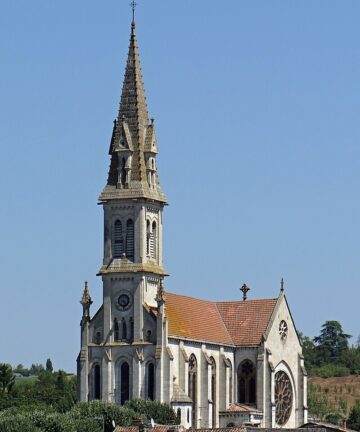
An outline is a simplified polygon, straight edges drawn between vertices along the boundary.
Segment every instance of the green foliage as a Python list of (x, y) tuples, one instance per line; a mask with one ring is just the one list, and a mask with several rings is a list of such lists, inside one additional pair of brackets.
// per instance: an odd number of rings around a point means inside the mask
[(15, 377), (12, 370), (12, 366), (8, 364), (2, 363), (0, 365), (0, 390), (3, 396), (6, 392), (9, 393), (14, 385), (15, 381)]
[(351, 429), (358, 431), (360, 431), (360, 404), (358, 401), (356, 404), (350, 411), (347, 423), (347, 426)]
[(350, 374), (350, 370), (343, 366), (334, 364), (326, 364), (321, 367), (312, 369), (312, 374), (319, 377), (323, 378), (336, 377), (348, 376)]
[(130, 408), (136, 412), (141, 413), (145, 416), (147, 421), (150, 421), (151, 417), (156, 423), (163, 424), (179, 424), (179, 420), (175, 412), (169, 405), (161, 403), (157, 401), (153, 401), (140, 399), (134, 399), (126, 402), (125, 407)]
[(339, 360), (344, 351), (345, 351), (349, 348), (348, 344), (348, 340), (351, 336), (344, 333), (341, 324), (337, 321), (327, 321), (322, 325), (322, 329), (320, 335), (314, 338), (315, 348), (315, 355), (316, 361), (319, 365), (336, 362)]

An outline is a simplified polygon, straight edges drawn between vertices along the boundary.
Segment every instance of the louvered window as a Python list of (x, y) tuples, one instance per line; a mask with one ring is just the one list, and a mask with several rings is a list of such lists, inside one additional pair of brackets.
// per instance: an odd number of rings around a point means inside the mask
[(150, 236), (150, 254), (151, 258), (156, 258), (156, 240), (157, 236), (156, 227), (156, 222), (153, 222), (151, 231)]
[(126, 323), (124, 317), (122, 320), (122, 340), (126, 340), (127, 338), (127, 328)]
[(150, 255), (150, 241), (151, 233), (150, 226), (150, 222), (151, 221), (147, 220), (146, 227), (146, 254), (149, 255)]
[(124, 244), (122, 230), (122, 224), (120, 220), (116, 220), (114, 227), (114, 248), (113, 255), (114, 253), (114, 258), (120, 258), (124, 252)]
[(126, 239), (126, 255), (129, 260), (133, 260), (134, 258), (134, 223), (130, 218), (127, 222)]

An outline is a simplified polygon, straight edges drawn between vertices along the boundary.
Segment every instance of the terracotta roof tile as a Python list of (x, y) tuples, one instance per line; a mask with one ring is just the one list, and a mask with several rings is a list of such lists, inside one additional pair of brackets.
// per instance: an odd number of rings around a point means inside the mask
[(252, 300), (228, 302), (212, 302), (175, 294), (167, 292), (166, 309), (169, 325), (169, 336), (176, 336), (195, 340), (232, 345), (257, 345), (261, 342), (261, 338), (266, 329), (272, 315), (277, 299), (272, 299)]
[(257, 300), (253, 300), (230, 302), (217, 302), (217, 307), (222, 318), (235, 345), (256, 345), (261, 342), (261, 338), (266, 329), (271, 317), (277, 301), (277, 299), (261, 299)]
[(192, 339), (195, 340), (207, 341), (232, 345), (233, 342), (223, 322), (215, 303), (190, 297), (175, 294), (166, 292), (166, 313), (169, 324), (169, 335)]

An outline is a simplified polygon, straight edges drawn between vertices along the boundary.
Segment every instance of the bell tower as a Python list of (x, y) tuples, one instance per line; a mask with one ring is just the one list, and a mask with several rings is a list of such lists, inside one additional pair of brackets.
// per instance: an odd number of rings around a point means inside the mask
[[(104, 309), (104, 335), (110, 334), (113, 339), (118, 336), (114, 330), (114, 322), (118, 324), (120, 333), (127, 333), (126, 340), (141, 341), (149, 337), (144, 331), (143, 314), (144, 304), (156, 307), (155, 297), (161, 280), (164, 276), (162, 239), (163, 233), (163, 224), (162, 213), (167, 200), (160, 186), (156, 160), (158, 151), (154, 120), (149, 120), (136, 36), (135, 22), (133, 18), (131, 26), (130, 43), (118, 115), (114, 123), (109, 152), (111, 159), (107, 182), (99, 198), (104, 211), (104, 248), (103, 263), (99, 272), (103, 279)], [(120, 323), (125, 323), (126, 331), (121, 329)]]

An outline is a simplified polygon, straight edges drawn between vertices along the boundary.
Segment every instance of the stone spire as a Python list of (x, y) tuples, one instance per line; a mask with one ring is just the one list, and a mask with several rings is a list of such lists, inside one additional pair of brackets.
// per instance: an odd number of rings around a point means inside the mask
[(83, 294), (81, 299), (80, 302), (83, 308), (83, 312), (82, 321), (83, 322), (90, 319), (90, 307), (92, 303), (93, 303), (88, 289), (88, 284), (86, 280), (85, 283)]
[(155, 159), (157, 152), (157, 148), (154, 124), (149, 122), (149, 118), (141, 69), (139, 51), (137, 46), (135, 21), (133, 19), (131, 26), (130, 44), (128, 54), (122, 91), (118, 116), (115, 121), (109, 151), (111, 162), (108, 176), (107, 185), (100, 197), (101, 202), (110, 199), (142, 197), (154, 199), (166, 202), (166, 198), (160, 188), (156, 168)]

